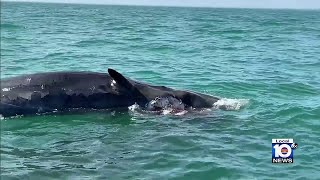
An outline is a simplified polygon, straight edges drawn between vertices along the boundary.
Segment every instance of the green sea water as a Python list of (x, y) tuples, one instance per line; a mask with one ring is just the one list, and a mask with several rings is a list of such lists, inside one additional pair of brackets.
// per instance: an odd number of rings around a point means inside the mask
[[(154, 84), (202, 92), (223, 98), (234, 108), (228, 111), (214, 110), (204, 113), (188, 113), (184, 116), (144, 114), (133, 112), (91, 112), (55, 114), (4, 119), (0, 120), (1, 130), (1, 179), (184, 179), (320, 179), (320, 11), (294, 10), (233, 9), (155, 7), (18, 3), (1, 2), (1, 78), (29, 73), (68, 70), (84, 70), (105, 72), (109, 66), (129, 77)], [(271, 138), (292, 138), (300, 146), (294, 151), (294, 164), (271, 164)]]

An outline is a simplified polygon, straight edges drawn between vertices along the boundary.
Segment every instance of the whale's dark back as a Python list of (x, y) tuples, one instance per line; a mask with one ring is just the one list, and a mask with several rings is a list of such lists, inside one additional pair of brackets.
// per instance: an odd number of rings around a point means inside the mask
[(111, 87), (111, 82), (112, 78), (106, 73), (84, 72), (52, 72), (48, 73), (41, 73), (26, 75), (3, 79), (1, 81), (1, 99), (0, 114), (7, 116), (19, 112), (19, 114), (28, 114), (38, 112), (45, 112), (55, 110), (62, 110), (72, 108), (84, 108), (103, 109), (121, 107), (132, 105), (134, 101), (131, 97), (124, 94), (119, 94), (115, 88)]
[[(105, 84), (111, 80), (110, 76), (106, 73), (88, 72), (50, 72), (46, 73), (40, 73), (25, 75), (14, 77), (9, 78), (1, 79), (1, 88), (15, 87), (22, 86), (31, 86), (46, 85), (50, 86), (55, 85), (68, 86), (68, 85), (73, 87), (74, 85), (78, 84), (83, 87), (81, 88), (86, 88), (91, 84), (94, 86), (98, 85)], [(82, 85), (86, 84), (85, 86)]]

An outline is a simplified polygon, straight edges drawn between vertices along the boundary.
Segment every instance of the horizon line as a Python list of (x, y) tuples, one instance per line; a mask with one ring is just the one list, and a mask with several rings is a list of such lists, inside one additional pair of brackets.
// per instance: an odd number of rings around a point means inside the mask
[(137, 4), (122, 4), (112, 3), (114, 4), (108, 3), (92, 3), (72, 2), (46, 2), (39, 0), (30, 1), (20, 0), (2, 0), (1, 3), (5, 2), (12, 3), (31, 3), (50, 4), (61, 4), (80, 5), (94, 5), (113, 6), (132, 6), (151, 7), (164, 7), (183, 8), (210, 8), (215, 9), (213, 8), (222, 9), (259, 9), (264, 10), (262, 9), (269, 10), (320, 10), (320, 8), (293, 8), (273, 7), (246, 7), (226, 6), (194, 6), (174, 5), (157, 5)]

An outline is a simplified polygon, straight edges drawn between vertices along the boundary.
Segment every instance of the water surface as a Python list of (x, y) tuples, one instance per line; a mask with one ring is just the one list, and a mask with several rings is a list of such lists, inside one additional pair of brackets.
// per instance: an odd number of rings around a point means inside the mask
[[(319, 56), (320, 42), (320, 11), (289, 10), (221, 9), (79, 5), (59, 4), (15, 3), (1, 2), (1, 78), (29, 73), (68, 70), (86, 70), (104, 72), (111, 67), (134, 79), (141, 80), (149, 83), (202, 92), (228, 99), (233, 103), (244, 99), (250, 101), (239, 110), (229, 111), (215, 110), (209, 113), (180, 116), (143, 114), (128, 112), (91, 112), (75, 114), (69, 113), (7, 119), (1, 120), (1, 179), (96, 179), (135, 179), (139, 178), (152, 179), (272, 179), (280, 178), (295, 179), (320, 179), (320, 149), (320, 60)], [(279, 165), (271, 163), (271, 138), (293, 138), (299, 145), (294, 155), (294, 164)]]

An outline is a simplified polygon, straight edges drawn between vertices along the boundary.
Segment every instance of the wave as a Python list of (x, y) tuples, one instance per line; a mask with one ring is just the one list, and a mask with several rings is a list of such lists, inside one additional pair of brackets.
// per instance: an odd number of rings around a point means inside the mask
[(302, 95), (309, 96), (314, 96), (319, 94), (319, 90), (315, 87), (312, 85), (306, 83), (294, 82), (292, 83), (283, 83), (275, 84), (273, 87), (276, 91), (281, 92), (282, 95), (293, 94), (296, 96), (300, 95), (301, 97)]
[(97, 46), (109, 44), (116, 44), (119, 42), (114, 42), (106, 40), (94, 39), (89, 39), (87, 40), (81, 40), (77, 42), (76, 42), (72, 45), (79, 47)]
[(48, 53), (44, 58), (44, 59), (52, 57), (60, 56), (65, 54), (66, 53), (59, 52), (55, 52), (53, 53)]
[(12, 30), (14, 29), (25, 28), (22, 26), (9, 23), (1, 23), (1, 29), (9, 29)]

